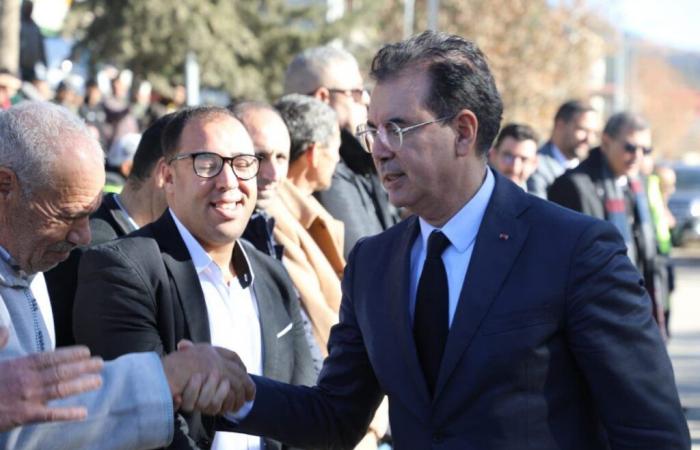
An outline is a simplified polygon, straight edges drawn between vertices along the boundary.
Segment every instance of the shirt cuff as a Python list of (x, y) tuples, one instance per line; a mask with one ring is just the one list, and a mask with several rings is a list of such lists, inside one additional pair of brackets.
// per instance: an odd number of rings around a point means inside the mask
[(253, 407), (254, 403), (254, 398), (253, 400), (245, 402), (243, 406), (238, 410), (234, 412), (230, 412), (223, 415), (225, 418), (235, 424), (238, 424), (246, 418), (249, 414)]

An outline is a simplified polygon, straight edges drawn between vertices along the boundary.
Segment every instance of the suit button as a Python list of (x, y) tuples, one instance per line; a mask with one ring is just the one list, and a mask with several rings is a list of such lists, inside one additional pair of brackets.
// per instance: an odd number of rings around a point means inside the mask
[(432, 443), (435, 444), (440, 444), (444, 441), (445, 437), (444, 434), (443, 434), (439, 432), (435, 432), (432, 436)]

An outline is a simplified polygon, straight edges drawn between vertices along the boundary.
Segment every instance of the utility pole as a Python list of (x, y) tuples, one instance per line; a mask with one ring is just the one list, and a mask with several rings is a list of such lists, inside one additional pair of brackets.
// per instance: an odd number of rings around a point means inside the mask
[(413, 35), (414, 31), (415, 7), (415, 0), (404, 0), (404, 14), (403, 31), (403, 35), (404, 39), (407, 39)]
[(0, 0), (0, 68), (5, 69), (14, 74), (19, 75), (18, 68), (19, 70), (20, 24), (20, 0)]
[(427, 28), (430, 30), (438, 31), (438, 18), (439, 4), (439, 0), (428, 0), (427, 7), (427, 12), (428, 24)]

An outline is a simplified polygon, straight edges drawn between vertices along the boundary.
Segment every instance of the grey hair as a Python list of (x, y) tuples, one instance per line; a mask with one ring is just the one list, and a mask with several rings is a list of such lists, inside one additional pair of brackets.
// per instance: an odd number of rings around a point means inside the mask
[(350, 53), (343, 49), (328, 45), (325, 46), (310, 48), (296, 55), (287, 68), (285, 75), (285, 83), (284, 90), (285, 94), (293, 93), (306, 94), (310, 94), (320, 87), (324, 85), (327, 73), (332, 66), (339, 63), (349, 63), (357, 66), (357, 62), (354, 56)]
[(65, 108), (48, 102), (36, 101), (25, 101), (0, 114), (0, 165), (15, 171), (23, 195), (27, 197), (53, 182), (52, 171), (59, 157), (57, 149), (68, 147), (77, 138), (90, 139), (99, 150), (99, 144), (92, 137), (83, 121)]
[(637, 114), (629, 112), (620, 112), (611, 116), (608, 120), (604, 128), (603, 133), (613, 138), (618, 138), (624, 131), (641, 131), (649, 129), (649, 124), (643, 117)]
[(315, 143), (323, 145), (328, 145), (337, 126), (337, 116), (334, 110), (322, 101), (309, 96), (297, 94), (287, 94), (280, 99), (274, 104), (285, 122), (289, 131), (291, 140), (290, 155), (290, 162), (295, 161), (304, 153), (310, 144)]

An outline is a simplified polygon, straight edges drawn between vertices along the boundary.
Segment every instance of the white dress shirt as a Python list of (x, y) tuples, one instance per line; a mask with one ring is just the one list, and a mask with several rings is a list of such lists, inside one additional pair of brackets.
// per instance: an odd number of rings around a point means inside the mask
[[(448, 285), (449, 309), (449, 326), (451, 327), (473, 250), (476, 237), (495, 185), (495, 179), (490, 169), (487, 167), (485, 180), (475, 195), (440, 229), (451, 242), (441, 256), (446, 270)], [(426, 257), (428, 239), (432, 231), (437, 229), (419, 217), (420, 235), (414, 242), (411, 252), (410, 306), (411, 322), (413, 322), (418, 284)]]
[(559, 148), (556, 145), (552, 144), (552, 153), (554, 157), (560, 165), (566, 169), (572, 169), (577, 167), (580, 162), (579, 158), (574, 158), (570, 159), (566, 158)]
[[(204, 296), (207, 310), (212, 345), (226, 348), (237, 353), (251, 374), (262, 375), (262, 340), (256, 299), (251, 288), (242, 286), (237, 276), (229, 284), (225, 283), (222, 270), (210, 257), (199, 243), (170, 210), (171, 214), (191, 257), (197, 273)], [(261, 439), (256, 436), (227, 432), (216, 432), (211, 450), (256, 450), (261, 448)], [(255, 277), (251, 268), (251, 277)], [(248, 285), (252, 286), (253, 278)], [(242, 246), (240, 250), (245, 254)]]

